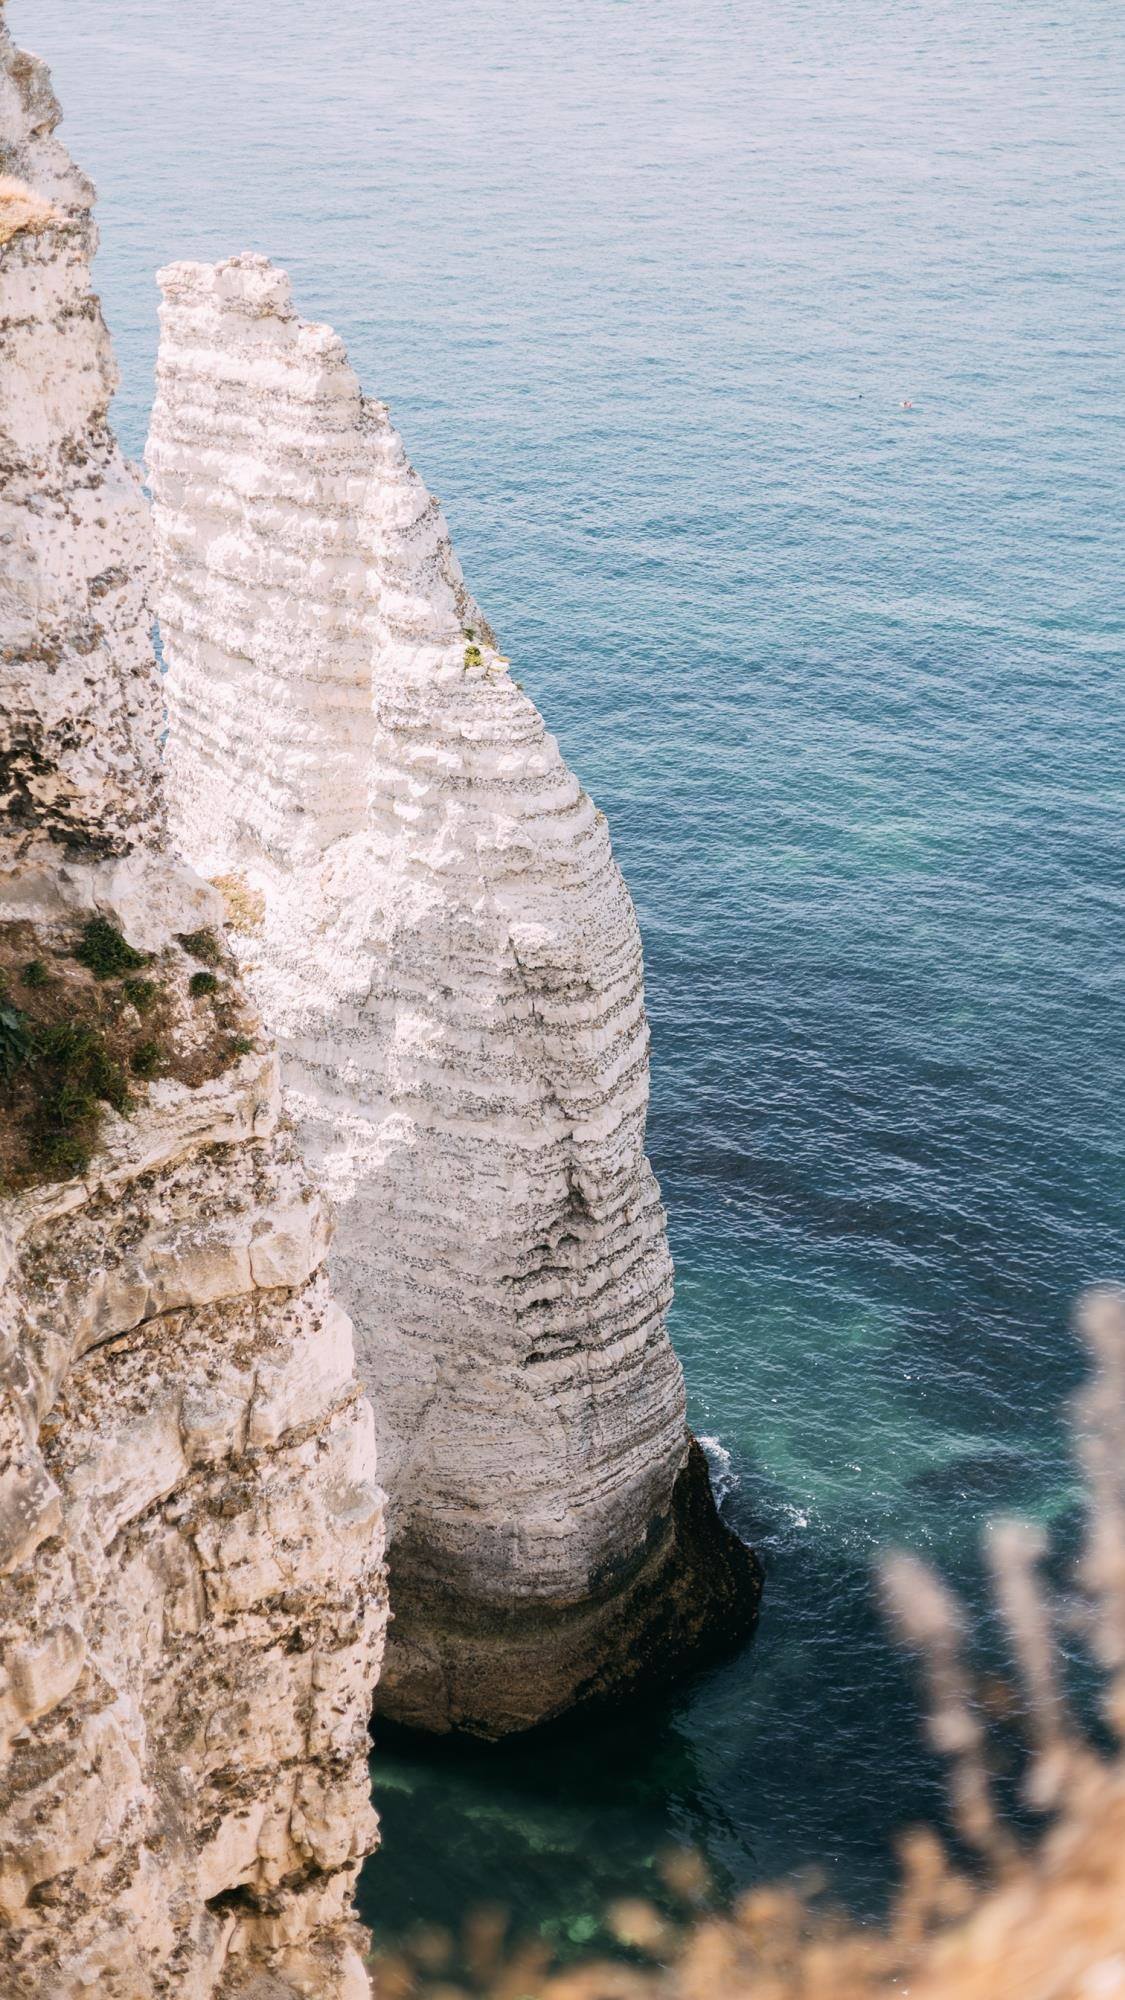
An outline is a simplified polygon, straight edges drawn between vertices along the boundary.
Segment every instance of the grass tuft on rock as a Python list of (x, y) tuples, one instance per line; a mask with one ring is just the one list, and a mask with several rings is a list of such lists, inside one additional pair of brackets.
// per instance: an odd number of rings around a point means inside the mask
[(65, 1021), (42, 1027), (32, 1036), (28, 1061), (35, 1067), (36, 1105), (30, 1122), (29, 1151), (31, 1167), (44, 1174), (65, 1178), (84, 1172), (88, 1164), (97, 1134), (100, 1106), (105, 1103), (123, 1116), (131, 1107), (126, 1073), (107, 1046), (104, 1033), (94, 1024)]
[(218, 989), (220, 983), (213, 973), (206, 971), (200, 971), (192, 975), (189, 982), (189, 992), (194, 999), (214, 994)]
[(149, 979), (137, 977), (128, 977), (122, 983), (122, 990), (127, 1001), (143, 1016), (150, 1012), (161, 993), (161, 988), (157, 983)]
[(148, 955), (137, 951), (128, 944), (122, 933), (105, 918), (96, 916), (85, 925), (80, 942), (74, 949), (73, 956), (100, 979), (115, 978), (136, 970), (148, 962)]
[(13, 1006), (6, 998), (0, 997), (0, 1077), (11, 1079), (29, 1061), (32, 1045), (25, 1018), (19, 1009)]
[(177, 939), (184, 951), (205, 965), (212, 966), (220, 964), (222, 959), (222, 948), (213, 931), (209, 929), (202, 929), (189, 934), (180, 934)]

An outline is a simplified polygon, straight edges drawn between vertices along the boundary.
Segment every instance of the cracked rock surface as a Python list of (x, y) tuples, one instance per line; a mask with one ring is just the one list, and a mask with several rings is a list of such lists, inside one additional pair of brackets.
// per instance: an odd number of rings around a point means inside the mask
[(362, 394), (338, 336), (295, 315), (285, 272), (247, 253), (214, 266), (179, 262), (164, 271), (157, 395), (148, 450), (155, 505), (159, 613), (168, 674), (170, 803), (184, 851), (227, 894), (247, 981), (281, 1052), (284, 1089), (304, 1157), (338, 1209), (332, 1274), (356, 1325), (360, 1372), (374, 1402), (389, 1513), (392, 1625), (379, 1699), (385, 1713), (417, 1726), (499, 1736), (682, 1665), (750, 1628), (759, 1587), (755, 1560), (717, 1518), (701, 1456), (687, 1434), (683, 1377), (665, 1329), (673, 1275), (658, 1188), (644, 1151), (649, 1054), (639, 931), (604, 822), (516, 681), (459, 569), (440, 507), (411, 466), (383, 405)]
[(262, 1994), (357, 2000), (369, 1990), (349, 1913), (354, 1877), (376, 1831), (368, 1793), (366, 1725), (386, 1615), (372, 1410), (355, 1381), (352, 1330), (326, 1275), (329, 1214), (281, 1121), (276, 1058), (248, 1007), (221, 937), (222, 901), (167, 850), (158, 759), (161, 704), (146, 607), (148, 522), (138, 482), (107, 426), (113, 362), (90, 275), (93, 193), (53, 135), (59, 114), (42, 64), (15, 49), (0, 23), (0, 956), (0, 1844), (0, 1989), (7, 2000), (145, 2000)]

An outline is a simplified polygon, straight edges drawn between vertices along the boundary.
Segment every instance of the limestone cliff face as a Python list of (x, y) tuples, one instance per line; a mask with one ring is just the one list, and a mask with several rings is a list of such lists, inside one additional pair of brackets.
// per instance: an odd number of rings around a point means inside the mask
[(638, 926), (604, 824), (502, 657), (454, 559), (441, 510), (409, 463), (384, 406), (363, 396), (338, 337), (295, 316), (285, 273), (247, 254), (213, 267), (177, 263), (163, 273), (162, 337), (149, 451), (159, 564), (157, 603), (168, 670), (170, 800), (185, 851), (232, 898), (248, 980), (283, 1053), (283, 1079), (305, 1158), (338, 1207), (333, 1273), (356, 1324), (361, 1374), (372, 1393), (390, 1507), (392, 1626), (379, 1703), (396, 1719), (493, 1735), (529, 1725), (747, 1628), (758, 1590), (754, 1560), (718, 1523), (698, 1447), (689, 1448), (682, 1375), (664, 1326), (673, 1280), (658, 1189), (644, 1153), (648, 1043)]
[(157, 760), (161, 705), (145, 606), (147, 521), (137, 478), (120, 457), (106, 419), (114, 375), (90, 278), (92, 192), (52, 136), (58, 113), (43, 66), (15, 50), (0, 24), (0, 971), (0, 1989), (8, 2000), (297, 1993), (357, 2000), (368, 1985), (346, 1924), (351, 1886), (374, 1829), (368, 1798), (365, 1726), (386, 1617), (372, 1414), (354, 1379), (351, 1328), (326, 1279), (327, 1211), (280, 1124), (276, 1060), (247, 1007), (220, 936), (221, 900), (166, 852)]

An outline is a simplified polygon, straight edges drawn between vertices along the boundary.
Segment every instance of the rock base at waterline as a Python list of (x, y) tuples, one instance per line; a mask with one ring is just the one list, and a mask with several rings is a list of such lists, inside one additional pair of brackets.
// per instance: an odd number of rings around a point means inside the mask
[(395, 1545), (390, 1566), (391, 1602), (395, 1606), (395, 1644), (378, 1689), (377, 1713), (396, 1723), (425, 1731), (458, 1731), (492, 1740), (547, 1722), (574, 1708), (620, 1700), (644, 1689), (655, 1689), (729, 1654), (750, 1637), (756, 1625), (764, 1577), (760, 1560), (723, 1520), (715, 1503), (705, 1453), (693, 1437), (674, 1484), (669, 1515), (654, 1520), (640, 1559), (627, 1576), (619, 1565), (608, 1570), (579, 1605), (542, 1600), (520, 1606), (471, 1599), (443, 1588), (425, 1548), (408, 1536)]

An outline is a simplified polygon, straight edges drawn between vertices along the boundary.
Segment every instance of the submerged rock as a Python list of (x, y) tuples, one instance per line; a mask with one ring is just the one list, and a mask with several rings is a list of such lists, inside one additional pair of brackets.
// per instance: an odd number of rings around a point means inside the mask
[(660, 1196), (643, 1148), (649, 1068), (639, 929), (604, 823), (517, 682), (464, 582), (438, 505), (409, 463), (383, 405), (363, 396), (337, 335), (295, 316), (285, 273), (249, 254), (216, 265), (176, 264), (164, 271), (158, 387), (149, 445), (170, 726), (168, 762), (173, 819), (193, 863), (226, 889), (248, 979), (282, 1051), (284, 1086), (304, 1156), (338, 1208), (333, 1274), (356, 1325), (361, 1374), (373, 1397), (390, 1509), (392, 1626), (379, 1703), (395, 1719), (500, 1736), (689, 1661), (750, 1629), (759, 1590), (756, 1560), (720, 1522), (687, 1431), (682, 1373), (665, 1328), (673, 1281)]
[(366, 1724), (386, 1617), (372, 1413), (354, 1378), (353, 1333), (327, 1282), (328, 1211), (279, 1122), (277, 1061), (247, 1005), (221, 937), (221, 898), (168, 853), (159, 783), (160, 695), (145, 600), (149, 527), (137, 476), (121, 458), (106, 417), (115, 377), (98, 302), (90, 287), (93, 191), (52, 136), (59, 114), (42, 64), (16, 50), (0, 28), (0, 542), (0, 786), (0, 1745), (0, 1989), (8, 2000), (125, 2000), (252, 1991), (354, 2000), (368, 1988), (348, 1919), (354, 1876), (375, 1832), (368, 1794)]

